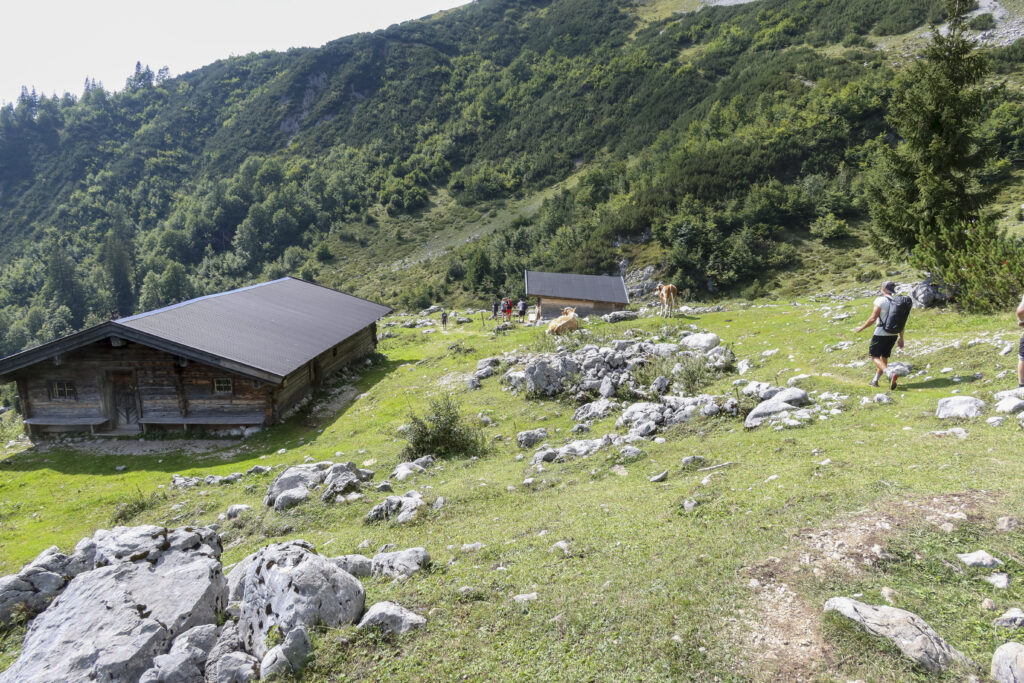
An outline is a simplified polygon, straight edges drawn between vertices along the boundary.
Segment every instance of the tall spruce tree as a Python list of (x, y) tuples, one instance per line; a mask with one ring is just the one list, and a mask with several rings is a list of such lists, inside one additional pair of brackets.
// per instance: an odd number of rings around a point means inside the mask
[(1002, 87), (985, 81), (990, 73), (987, 58), (968, 33), (964, 15), (969, 8), (967, 0), (946, 0), (949, 22), (947, 31), (934, 30), (921, 60), (909, 67), (897, 81), (887, 119), (899, 139), (895, 147), (880, 143), (867, 174), (868, 202), (873, 225), (871, 232), (873, 247), (888, 258), (905, 259), (955, 284), (954, 258), (967, 248), (971, 231), (992, 224), (986, 208), (998, 191), (1008, 163), (999, 157), (993, 142), (985, 137), (981, 126), (1002, 96)]

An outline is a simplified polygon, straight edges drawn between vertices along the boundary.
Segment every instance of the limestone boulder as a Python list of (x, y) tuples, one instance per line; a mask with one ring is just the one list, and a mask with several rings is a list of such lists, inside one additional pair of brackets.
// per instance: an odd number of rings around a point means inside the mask
[(999, 647), (993, 655), (990, 672), (991, 677), (998, 683), (1021, 683), (1024, 679), (1024, 644), (1016, 642), (1008, 642)]
[(308, 490), (317, 487), (323, 482), (327, 469), (332, 463), (308, 463), (289, 467), (279, 474), (269, 486), (263, 502), (266, 507), (275, 507), (275, 503), (278, 497), (286, 491), (291, 491), (303, 486)]
[(969, 665), (965, 656), (946, 642), (933, 628), (917, 615), (895, 607), (870, 605), (845, 597), (834, 597), (825, 602), (824, 611), (837, 613), (854, 622), (870, 634), (889, 640), (908, 658), (929, 672), (940, 673), (958, 665)]
[(375, 604), (368, 610), (357, 626), (361, 629), (378, 629), (400, 635), (414, 629), (422, 627), (426, 622), (425, 618), (395, 603), (386, 601)]
[(267, 638), (272, 628), (286, 634), (299, 627), (311, 627), (321, 624), (332, 628), (355, 622), (364, 610), (365, 593), (359, 581), (327, 559), (317, 554), (311, 544), (300, 540), (266, 546), (258, 551), (246, 569), (238, 624), (239, 634), (246, 651), (259, 658), (264, 657), (269, 649)]
[(985, 408), (985, 402), (975, 397), (969, 396), (954, 396), (940, 399), (937, 406), (936, 413), (936, 417), (940, 419), (969, 419), (978, 417)]
[(548, 437), (548, 433), (546, 429), (542, 428), (522, 431), (517, 434), (517, 443), (520, 448), (529, 448)]
[[(616, 403), (606, 398), (602, 398), (595, 401), (580, 406), (573, 414), (573, 420), (578, 423), (591, 421), (604, 418), (612, 412), (616, 407)], [(612, 389), (612, 394), (614, 394), (614, 389)]]
[(680, 345), (688, 349), (704, 352), (707, 352), (720, 345), (720, 339), (718, 335), (713, 333), (700, 333), (688, 335), (680, 340)]
[(195, 552), (166, 552), (154, 562), (119, 562), (85, 572), (72, 579), (52, 605), (30, 623), (18, 660), (0, 675), (2, 683), (29, 681), (84, 680), (109, 681), (137, 680), (153, 665), (156, 657), (167, 652), (173, 638), (196, 626), (215, 623), (225, 606), (227, 589), (218, 558)]
[(415, 517), (418, 511), (426, 505), (421, 497), (406, 495), (400, 496), (389, 496), (383, 501), (372, 508), (363, 520), (368, 523), (373, 523), (383, 521), (392, 521), (400, 524), (412, 521)]
[(634, 311), (624, 310), (622, 311), (615, 311), (601, 316), (602, 320), (609, 323), (613, 323), (636, 320), (639, 315)]
[(430, 554), (422, 546), (398, 551), (381, 553), (372, 558), (371, 571), (371, 576), (384, 576), (392, 578), (407, 577), (429, 566), (431, 562)]

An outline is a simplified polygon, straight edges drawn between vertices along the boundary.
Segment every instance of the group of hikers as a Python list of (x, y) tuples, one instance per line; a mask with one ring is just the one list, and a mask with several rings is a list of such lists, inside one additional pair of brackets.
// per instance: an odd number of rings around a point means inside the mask
[[(494, 320), (499, 319), (509, 323), (513, 318), (513, 314), (517, 315), (520, 322), (525, 322), (529, 306), (523, 297), (519, 298), (517, 303), (513, 304), (513, 299), (506, 297), (499, 299), (495, 299), (492, 305), (492, 314), (490, 319)], [(449, 314), (446, 309), (442, 309), (440, 313), (440, 320), (442, 328), (446, 331)], [(538, 301), (536, 308), (536, 319), (540, 319), (540, 305)]]
[[(913, 303), (910, 297), (896, 294), (896, 282), (887, 281), (882, 284), (881, 295), (874, 299), (872, 313), (866, 321), (853, 330), (859, 333), (870, 326), (876, 325), (869, 346), (869, 353), (876, 371), (869, 385), (877, 387), (881, 378), (888, 368), (888, 361), (895, 346), (904, 349), (904, 329)], [(1018, 360), (1017, 371), (1019, 388), (1024, 388), (1024, 335), (1022, 335), (1018, 348)], [(1016, 310), (1018, 327), (1024, 327), (1024, 295)], [(898, 371), (890, 371), (889, 376), (889, 385), (891, 390), (896, 390), (898, 379)]]
[(491, 319), (498, 319), (499, 317), (506, 322), (511, 322), (513, 315), (513, 310), (518, 317), (520, 322), (525, 322), (527, 313), (528, 305), (524, 298), (520, 297), (517, 303), (513, 304), (512, 298), (504, 297), (499, 300), (496, 298), (492, 304), (492, 314)]

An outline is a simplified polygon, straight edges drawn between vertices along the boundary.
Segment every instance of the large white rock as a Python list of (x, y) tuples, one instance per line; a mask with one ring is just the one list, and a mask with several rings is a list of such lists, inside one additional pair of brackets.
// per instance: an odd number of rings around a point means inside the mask
[(965, 665), (969, 663), (964, 655), (951, 646), (922, 619), (913, 613), (893, 607), (869, 605), (846, 597), (834, 597), (825, 602), (824, 611), (837, 613), (858, 624), (870, 634), (888, 639), (907, 657), (923, 668), (933, 673), (945, 671), (955, 665)]
[(280, 512), (296, 506), (308, 499), (310, 495), (309, 489), (302, 484), (293, 488), (282, 491), (276, 495), (273, 506), (274, 510)]
[(1008, 413), (1017, 414), (1024, 411), (1024, 399), (1018, 398), (1014, 396), (1009, 396), (999, 400), (995, 407), (996, 412), (1001, 413)]
[(772, 417), (784, 411), (792, 411), (810, 402), (807, 394), (804, 390), (794, 387), (790, 387), (776, 393), (756, 406), (745, 418), (745, 427), (749, 429), (756, 428)]
[(432, 562), (428, 552), (421, 546), (400, 551), (381, 553), (372, 558), (371, 571), (371, 576), (385, 576), (393, 578), (406, 577), (411, 575), (426, 567)]
[(49, 608), (33, 620), (26, 635), (18, 661), (0, 675), (2, 683), (25, 683), (31, 681), (121, 681), (136, 680), (153, 665), (155, 657), (166, 652), (174, 637), (197, 625), (214, 623), (225, 606), (227, 588), (218, 558), (199, 552), (166, 552), (155, 562), (121, 562), (83, 573), (73, 579)]
[(311, 490), (323, 482), (327, 469), (333, 463), (310, 463), (290, 467), (283, 471), (269, 486), (264, 499), (264, 505), (268, 507), (274, 507), (277, 497), (284, 492), (301, 487)]
[(1008, 642), (998, 648), (993, 655), (990, 672), (991, 677), (998, 683), (1021, 683), (1024, 679), (1024, 644), (1016, 642)]
[(421, 627), (427, 622), (425, 618), (395, 603), (385, 601), (373, 605), (366, 613), (358, 625), (359, 629), (375, 628), (398, 634), (403, 634), (410, 630)]
[(689, 349), (707, 352), (720, 345), (720, 339), (718, 335), (713, 333), (700, 333), (688, 335), (680, 340), (680, 345)]
[(966, 419), (978, 417), (981, 413), (985, 406), (985, 402), (975, 397), (967, 396), (956, 396), (939, 399), (935, 416), (940, 419)]
[(363, 587), (359, 581), (316, 553), (312, 545), (304, 541), (292, 541), (287, 543), (273, 544), (258, 551), (246, 569), (238, 628), (246, 650), (261, 659), (269, 649), (266, 640), (271, 629), (276, 627), (280, 633), (286, 634), (301, 626), (311, 627), (322, 624), (331, 628), (352, 623), (362, 614), (365, 598)]

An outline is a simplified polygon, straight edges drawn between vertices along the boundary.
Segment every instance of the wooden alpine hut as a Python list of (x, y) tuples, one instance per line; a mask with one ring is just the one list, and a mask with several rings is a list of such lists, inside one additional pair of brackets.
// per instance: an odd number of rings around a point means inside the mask
[(534, 297), (539, 300), (542, 316), (550, 318), (560, 316), (564, 307), (573, 307), (579, 316), (602, 315), (627, 308), (629, 304), (629, 298), (623, 278), (619, 276), (606, 276), (525, 271), (525, 285), (527, 297)]
[(17, 382), (24, 424), (29, 435), (73, 431), (136, 433), (151, 427), (188, 429), (189, 425), (217, 429), (263, 425), (276, 421), (332, 373), (376, 350), (376, 321), (391, 311), (387, 307), (305, 281), (289, 277), (191, 300), (118, 320), (112, 320), (0, 360), (0, 382)]

